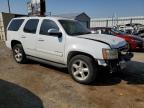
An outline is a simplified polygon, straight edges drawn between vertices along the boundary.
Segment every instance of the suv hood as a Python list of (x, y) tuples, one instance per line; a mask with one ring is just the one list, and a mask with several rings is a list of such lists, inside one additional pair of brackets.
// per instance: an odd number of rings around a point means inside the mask
[(122, 39), (121, 38), (110, 35), (102, 34), (85, 34), (87, 35), (83, 35), (77, 36), (80, 38), (92, 40), (97, 41), (104, 43), (109, 44), (111, 48), (118, 48), (122, 47), (126, 45), (126, 42)]

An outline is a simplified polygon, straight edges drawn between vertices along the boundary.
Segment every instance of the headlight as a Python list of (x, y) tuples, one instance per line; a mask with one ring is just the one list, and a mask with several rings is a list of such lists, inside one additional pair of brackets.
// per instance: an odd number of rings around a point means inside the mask
[(118, 57), (118, 50), (116, 49), (104, 49), (102, 50), (103, 56), (103, 58), (106, 60), (113, 59), (117, 59)]

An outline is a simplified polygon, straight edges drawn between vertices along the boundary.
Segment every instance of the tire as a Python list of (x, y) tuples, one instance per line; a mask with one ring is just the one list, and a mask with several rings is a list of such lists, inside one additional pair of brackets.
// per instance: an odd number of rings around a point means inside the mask
[(25, 53), (21, 44), (17, 44), (13, 47), (12, 51), (13, 49), (13, 56), (16, 62), (22, 64), (26, 63), (26, 57)]
[(68, 65), (68, 70), (73, 79), (79, 83), (84, 84), (90, 84), (95, 81), (96, 76), (98, 72), (96, 66), (98, 66), (94, 61), (93, 59), (87, 56), (83, 55), (76, 55), (78, 56), (74, 56), (70, 61)]

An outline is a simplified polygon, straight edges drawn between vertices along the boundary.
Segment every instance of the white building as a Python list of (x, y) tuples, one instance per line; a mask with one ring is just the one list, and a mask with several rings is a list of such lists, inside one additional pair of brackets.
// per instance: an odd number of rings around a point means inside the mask
[(110, 27), (118, 25), (123, 25), (133, 23), (139, 23), (144, 25), (144, 16), (136, 16), (134, 17), (125, 17), (113, 18), (115, 19), (111, 18), (97, 18), (91, 19), (91, 27)]

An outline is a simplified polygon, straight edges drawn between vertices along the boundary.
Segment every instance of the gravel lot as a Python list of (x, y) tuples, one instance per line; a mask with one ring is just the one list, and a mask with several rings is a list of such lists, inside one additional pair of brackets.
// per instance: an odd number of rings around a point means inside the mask
[(11, 51), (5, 47), (4, 43), (0, 42), (0, 108), (144, 108), (144, 53), (136, 52), (132, 62), (129, 62), (125, 71), (120, 74), (101, 74), (98, 80), (92, 85), (83, 85), (79, 84), (72, 80), (68, 73), (66, 69), (61, 69), (53, 67), (48, 65), (44, 65), (36, 62), (32, 62), (32, 61), (27, 64), (21, 65), (16, 63), (13, 59)]

